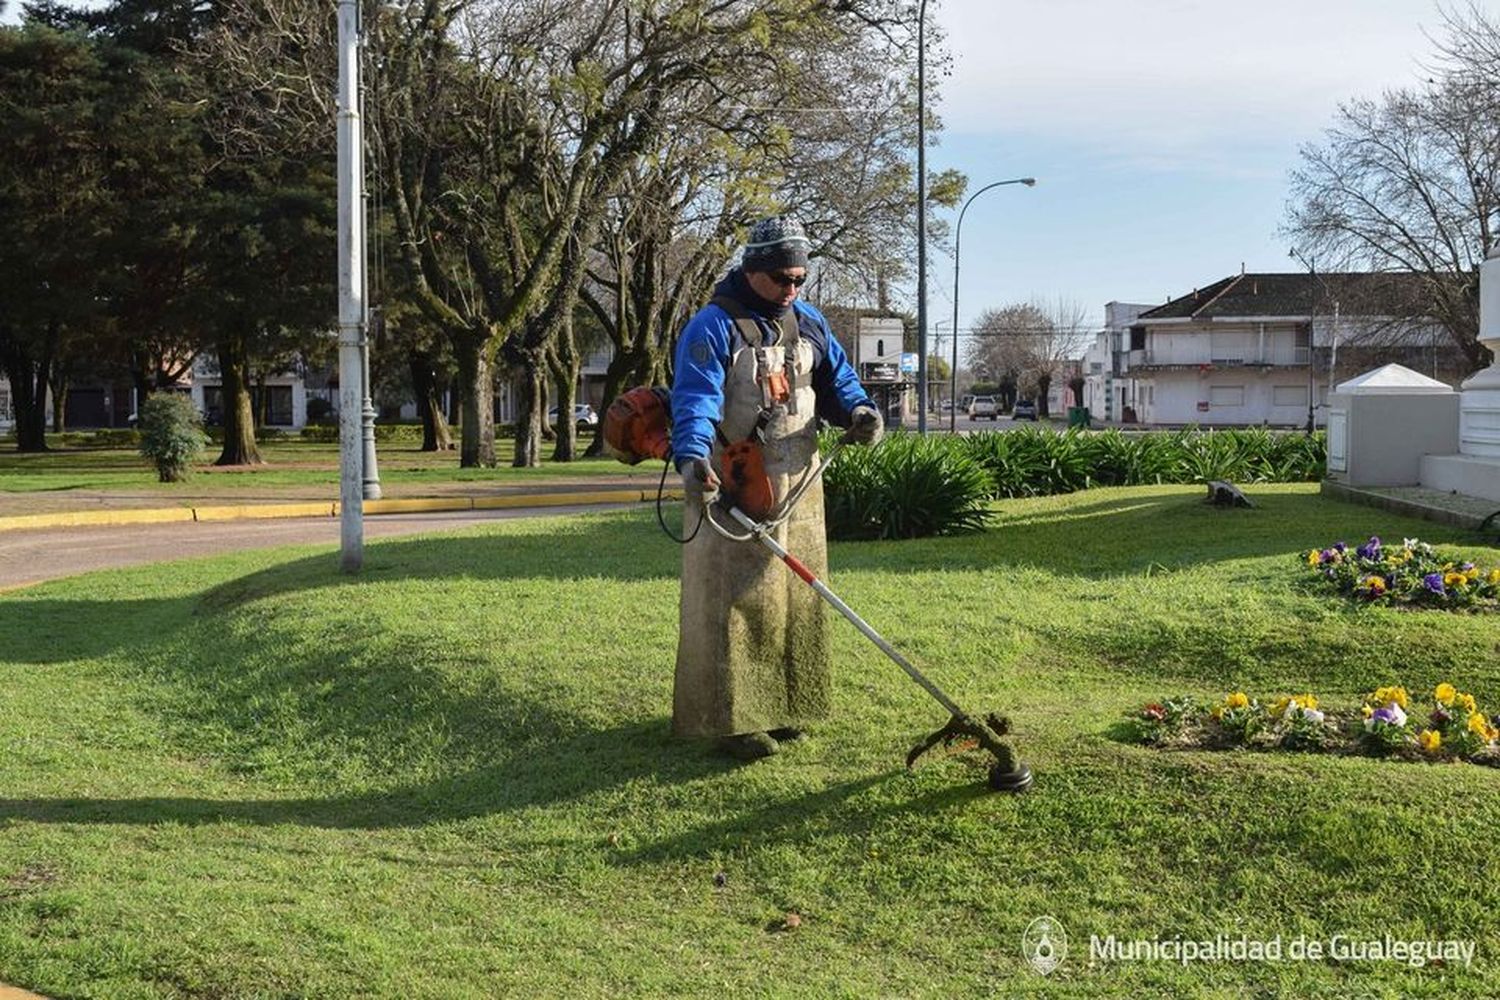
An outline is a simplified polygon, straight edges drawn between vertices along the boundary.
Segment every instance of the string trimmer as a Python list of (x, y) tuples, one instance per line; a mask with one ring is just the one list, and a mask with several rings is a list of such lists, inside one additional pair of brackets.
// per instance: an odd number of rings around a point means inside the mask
[[(988, 774), (988, 784), (995, 790), (1017, 792), (1027, 789), (1033, 780), (1031, 771), (1002, 739), (1009, 731), (1008, 719), (993, 712), (982, 719), (969, 714), (910, 662), (812, 572), (773, 537), (773, 533), (846, 445), (847, 435), (839, 439), (827, 457), (801, 479), (779, 506), (756, 521), (736, 503), (744, 485), (731, 469), (723, 478), (723, 494), (716, 504), (746, 531), (742, 536), (721, 525), (708, 509), (703, 515), (716, 532), (733, 541), (758, 541), (871, 641), (950, 714), (948, 723), (912, 747), (905, 760), (910, 770), (923, 755), (939, 746), (949, 746), (971, 740), (996, 759)], [(604, 435), (612, 453), (632, 465), (648, 456), (671, 461), (666, 429), (669, 425), (668, 397), (664, 390), (640, 388), (631, 390), (614, 402), (606, 413)]]

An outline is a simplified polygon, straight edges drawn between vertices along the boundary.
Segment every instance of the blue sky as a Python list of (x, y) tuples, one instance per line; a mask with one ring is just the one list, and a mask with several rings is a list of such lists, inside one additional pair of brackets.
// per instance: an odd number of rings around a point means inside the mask
[[(1258, 0), (1254, 4), (1173, 0), (929, 0), (928, 17), (944, 31), (953, 60), (937, 106), (946, 126), (928, 156), (929, 169), (957, 168), (969, 176), (971, 192), (992, 181), (1031, 175), (1038, 185), (1000, 187), (976, 199), (964, 220), (960, 296), (962, 329), (984, 308), (1034, 298), (1074, 300), (1099, 322), (1107, 300), (1160, 302), (1241, 270), (1297, 270), (1277, 233), (1299, 144), (1318, 140), (1341, 101), (1419, 82), (1435, 47), (1424, 31), (1440, 35), (1440, 12), (1432, 0)], [(940, 337), (952, 320), (952, 256), (936, 253), (929, 258), (929, 332)]]

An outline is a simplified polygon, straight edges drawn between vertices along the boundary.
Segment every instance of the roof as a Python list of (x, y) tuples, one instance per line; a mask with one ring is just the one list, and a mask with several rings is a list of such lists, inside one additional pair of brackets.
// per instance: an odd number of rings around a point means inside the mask
[(1337, 385), (1336, 392), (1346, 394), (1451, 394), (1455, 391), (1448, 384), (1428, 377), (1399, 364), (1390, 363)]
[(1340, 272), (1314, 275), (1306, 272), (1289, 273), (1245, 273), (1227, 277), (1140, 314), (1136, 322), (1166, 319), (1191, 319), (1214, 320), (1250, 317), (1306, 317), (1313, 313), (1330, 311), (1336, 301), (1344, 315), (1399, 317), (1425, 314), (1424, 276), (1410, 273)]

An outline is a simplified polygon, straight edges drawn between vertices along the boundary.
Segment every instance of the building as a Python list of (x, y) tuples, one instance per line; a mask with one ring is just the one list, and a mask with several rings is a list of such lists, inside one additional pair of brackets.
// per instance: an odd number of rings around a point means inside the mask
[(1135, 422), (1138, 412), (1135, 380), (1128, 375), (1128, 361), (1129, 329), (1140, 314), (1152, 308), (1149, 304), (1129, 303), (1114, 301), (1106, 304), (1105, 326), (1085, 353), (1080, 363), (1085, 383), (1083, 405), (1088, 408), (1092, 419), (1114, 423)]
[(1114, 395), (1103, 402), (1119, 407), (1120, 421), (1172, 426), (1191, 425), (1308, 427), (1323, 425), (1329, 384), (1379, 363), (1395, 361), (1455, 384), (1467, 371), (1463, 356), (1444, 326), (1419, 318), (1422, 290), (1415, 275), (1371, 273), (1241, 273), (1141, 312), (1126, 322), (1119, 351), (1098, 349), (1086, 361), (1106, 366), (1118, 358)]

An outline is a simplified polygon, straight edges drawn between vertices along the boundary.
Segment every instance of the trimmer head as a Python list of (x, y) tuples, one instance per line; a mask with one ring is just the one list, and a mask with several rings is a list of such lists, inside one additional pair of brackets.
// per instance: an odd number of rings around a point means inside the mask
[(1000, 739), (1010, 731), (1007, 718), (992, 713), (983, 720), (967, 715), (954, 714), (944, 727), (928, 736), (907, 754), (907, 769), (913, 768), (920, 757), (938, 745), (948, 746), (962, 740), (972, 740), (996, 758), (996, 764), (989, 770), (988, 781), (991, 788), (998, 791), (1017, 792), (1026, 790), (1032, 784), (1032, 772), (1024, 763), (1017, 761), (1011, 749)]

